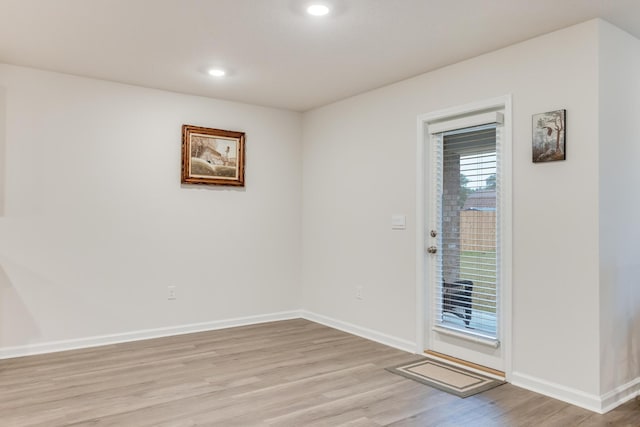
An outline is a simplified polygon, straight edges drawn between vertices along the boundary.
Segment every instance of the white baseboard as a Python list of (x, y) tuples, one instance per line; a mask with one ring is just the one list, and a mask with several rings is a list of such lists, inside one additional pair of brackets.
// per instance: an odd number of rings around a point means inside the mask
[(0, 348), (0, 359), (4, 359), (85, 348), (128, 342), (156, 338), (229, 328), (290, 319), (301, 318), (299, 310), (290, 311), (244, 317), (184, 325), (136, 331), (68, 340), (57, 341), (10, 347)]
[(640, 395), (640, 377), (637, 378), (606, 393), (601, 396), (585, 393), (581, 391), (543, 380), (524, 374), (513, 372), (511, 378), (511, 383), (514, 385), (581, 407), (600, 414), (606, 413), (634, 398)]
[(415, 353), (416, 343), (352, 324), (304, 310), (294, 310), (290, 311), (207, 322), (153, 329), (142, 330), (123, 333), (89, 337), (77, 339), (56, 341), (0, 348), (0, 359), (4, 359), (86, 348), (149, 339), (229, 328), (290, 319), (302, 318), (337, 329), (408, 352)]
[[(149, 339), (229, 328), (285, 320), (301, 318), (343, 331), (370, 340), (411, 353), (416, 353), (416, 343), (353, 324), (305, 310), (293, 310), (282, 312), (228, 319), (184, 325), (75, 339), (41, 343), (11, 347), (0, 348), (0, 359), (4, 359), (107, 345)], [(513, 371), (510, 378), (511, 384), (599, 413), (605, 413), (626, 402), (640, 395), (640, 377), (633, 380), (601, 396), (590, 394), (558, 384)]]
[(554, 383), (517, 372), (513, 372), (511, 376), (511, 383), (516, 386), (566, 402), (598, 413), (603, 413), (602, 408), (601, 400), (600, 396), (590, 394), (558, 384)]
[(304, 319), (328, 326), (342, 331), (368, 339), (392, 347), (411, 353), (416, 353), (417, 344), (412, 341), (402, 339), (373, 330), (335, 319), (305, 310), (300, 310), (300, 317)]
[(640, 395), (640, 377), (638, 377), (633, 380), (606, 393), (601, 398), (601, 403), (602, 413), (605, 413), (615, 408)]

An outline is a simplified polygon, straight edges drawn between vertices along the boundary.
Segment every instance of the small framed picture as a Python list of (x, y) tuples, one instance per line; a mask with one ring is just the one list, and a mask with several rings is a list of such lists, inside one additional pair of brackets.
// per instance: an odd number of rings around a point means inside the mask
[(566, 160), (566, 110), (563, 109), (532, 115), (532, 161), (535, 163), (562, 160)]
[(185, 184), (196, 184), (244, 186), (245, 146), (245, 133), (232, 131), (201, 127), (190, 125), (182, 125), (182, 175), (181, 182)]

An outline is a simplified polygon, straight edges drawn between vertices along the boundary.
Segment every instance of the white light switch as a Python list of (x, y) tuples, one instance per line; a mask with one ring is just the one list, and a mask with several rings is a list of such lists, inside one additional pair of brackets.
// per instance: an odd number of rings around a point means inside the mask
[(391, 223), (392, 229), (406, 229), (406, 215), (400, 214), (393, 214), (391, 218)]

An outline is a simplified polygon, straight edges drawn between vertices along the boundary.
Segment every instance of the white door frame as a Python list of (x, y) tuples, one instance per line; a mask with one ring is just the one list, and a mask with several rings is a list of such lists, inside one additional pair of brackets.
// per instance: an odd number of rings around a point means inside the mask
[(426, 334), (427, 316), (431, 314), (427, 311), (429, 295), (426, 291), (426, 271), (427, 265), (425, 253), (427, 238), (426, 210), (425, 205), (430, 199), (429, 189), (425, 182), (429, 150), (425, 150), (429, 137), (428, 127), (429, 123), (467, 114), (477, 113), (492, 109), (500, 108), (504, 109), (504, 128), (500, 147), (501, 165), (501, 194), (499, 207), (501, 214), (500, 228), (501, 242), (501, 263), (500, 278), (501, 282), (500, 313), (500, 329), (503, 333), (501, 345), (504, 352), (505, 374), (507, 382), (510, 378), (512, 369), (511, 351), (512, 347), (512, 113), (511, 94), (499, 97), (419, 115), (417, 119), (417, 137), (416, 165), (417, 175), (416, 192), (416, 302), (417, 322), (416, 353), (422, 354), (427, 343)]

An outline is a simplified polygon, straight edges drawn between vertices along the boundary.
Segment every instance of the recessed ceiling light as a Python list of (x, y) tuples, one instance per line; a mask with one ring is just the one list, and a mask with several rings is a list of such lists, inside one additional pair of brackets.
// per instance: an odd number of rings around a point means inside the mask
[(222, 77), (226, 75), (226, 73), (224, 70), (220, 69), (211, 69), (208, 71), (209, 75), (216, 77)]
[(330, 10), (329, 7), (323, 4), (313, 4), (307, 7), (307, 13), (313, 16), (323, 16), (328, 14)]

